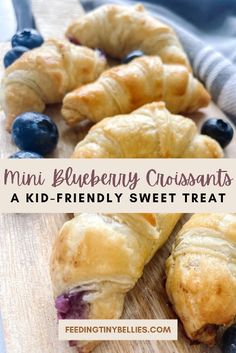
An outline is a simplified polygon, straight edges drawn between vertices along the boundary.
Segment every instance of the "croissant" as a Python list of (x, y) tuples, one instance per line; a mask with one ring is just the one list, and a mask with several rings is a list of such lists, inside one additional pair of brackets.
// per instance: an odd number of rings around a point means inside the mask
[(114, 58), (122, 58), (130, 52), (137, 49), (141, 50), (148, 55), (156, 55), (160, 56), (164, 63), (171, 64), (180, 64), (184, 65), (191, 71), (190, 65), (187, 57), (173, 29), (148, 14), (142, 5), (138, 5), (130, 7), (115, 5), (106, 5), (102, 6), (72, 23), (67, 30), (66, 35), (71, 41), (93, 48), (99, 48), (105, 51), (109, 55)]
[(166, 288), (170, 300), (176, 312), (183, 324), (187, 334), (190, 339), (202, 342), (209, 345), (214, 345), (216, 338), (217, 328), (221, 325), (228, 325), (232, 323), (236, 316), (236, 266), (235, 262), (236, 244), (236, 214), (196, 214), (185, 224), (177, 237), (173, 247), (171, 256), (167, 259), (166, 266), (167, 279)]
[(199, 134), (195, 123), (190, 119), (177, 115), (172, 115), (165, 107), (163, 102), (146, 104), (129, 115), (122, 115), (104, 119), (92, 127), (86, 137), (76, 145), (72, 158), (219, 158), (223, 156), (222, 150), (218, 143), (208, 136)]
[[(136, 283), (142, 275), (144, 267), (169, 236), (181, 214), (94, 214), (82, 213), (63, 225), (54, 245), (52, 253), (50, 267), (56, 307), (59, 319), (119, 319), (122, 313), (125, 295)], [(87, 353), (98, 343), (75, 341), (71, 345), (77, 345), (80, 353)]]
[(28, 111), (33, 111), (42, 112), (47, 104), (57, 103), (61, 102), (65, 94), (70, 91), (81, 85), (95, 80), (104, 69), (106, 64), (105, 57), (98, 51), (94, 51), (88, 48), (74, 45), (70, 43), (54, 40), (48, 40), (40, 47), (27, 52), (6, 69), (1, 88), (1, 104), (7, 116), (6, 127), (9, 130), (14, 119), (18, 114)]
[(105, 117), (120, 114), (128, 113), (147, 103), (161, 100), (165, 102), (168, 109), (173, 113), (188, 112), (192, 112), (201, 107), (208, 105), (211, 98), (201, 83), (191, 75), (183, 65), (163, 65), (162, 61), (157, 57), (141, 57), (126, 65), (117, 66), (106, 71), (93, 83), (85, 85), (67, 94), (63, 101), (62, 113), (67, 123), (72, 125), (83, 119), (87, 118), (95, 122), (99, 121)]
[[(145, 265), (168, 238), (171, 232), (181, 215), (177, 214), (95, 214), (81, 213), (63, 226), (53, 248), (50, 265), (50, 269), (55, 299), (55, 304), (59, 319), (119, 319), (123, 310), (125, 294), (133, 287), (141, 276)], [(133, 158), (142, 157), (146, 158), (157, 157), (222, 157), (222, 151), (217, 142), (208, 137), (197, 134), (195, 124), (189, 119), (178, 116), (171, 115), (165, 107), (164, 103), (151, 103), (141, 108), (129, 115), (124, 115), (105, 119), (93, 127), (85, 139), (77, 145), (73, 157), (80, 158), (128, 157)], [(99, 342), (88, 342), (74, 341), (70, 344), (77, 346), (80, 353), (86, 353), (92, 350)]]

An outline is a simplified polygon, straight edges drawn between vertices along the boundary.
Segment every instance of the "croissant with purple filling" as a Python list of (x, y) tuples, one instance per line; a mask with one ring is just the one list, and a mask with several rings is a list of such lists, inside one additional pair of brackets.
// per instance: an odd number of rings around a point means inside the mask
[[(70, 221), (64, 224), (54, 246), (51, 258), (51, 275), (55, 298), (55, 304), (59, 319), (119, 319), (123, 310), (125, 295), (136, 283), (142, 275), (144, 267), (168, 238), (181, 214), (89, 214), (83, 213), (78, 215)], [(72, 341), (70, 345), (76, 345), (81, 353), (88, 352), (96, 346), (97, 342)]]
[[(141, 276), (145, 265), (168, 238), (180, 216), (179, 214), (89, 214), (83, 213), (64, 224), (54, 246), (51, 259), (51, 274), (59, 319), (85, 319), (119, 319), (122, 313), (125, 295), (136, 283)], [(129, 115), (122, 115), (105, 119), (94, 126), (85, 138), (77, 145), (73, 154), (73, 158), (189, 158), (212, 157), (219, 158), (223, 156), (222, 150), (217, 142), (207, 136), (199, 135), (196, 126), (192, 120), (179, 116), (170, 114), (163, 103), (154, 103), (146, 105)], [(86, 353), (96, 346), (96, 342), (78, 342), (70, 343), (78, 346), (80, 353)]]

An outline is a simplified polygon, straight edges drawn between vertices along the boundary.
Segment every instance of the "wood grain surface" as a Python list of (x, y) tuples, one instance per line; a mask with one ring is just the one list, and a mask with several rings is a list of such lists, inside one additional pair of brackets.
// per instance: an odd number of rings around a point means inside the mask
[[(66, 214), (21, 214), (19, 209), (19, 213), (13, 215), (5, 214), (0, 216), (1, 258), (0, 263), (1, 297), (0, 299), (7, 353), (76, 353), (75, 349), (69, 348), (66, 342), (59, 342), (57, 336), (57, 322), (54, 307), (48, 265), (52, 244), (58, 231), (64, 222), (71, 217)], [(137, 319), (176, 318), (168, 302), (164, 288), (164, 263), (170, 252), (170, 248), (176, 233), (190, 215), (185, 215), (179, 223), (166, 245), (161, 249), (146, 267), (142, 278), (131, 292), (127, 295), (124, 313), (123, 317)], [(93, 352), (97, 353), (173, 353), (218, 353), (218, 348), (210, 349), (203, 345), (190, 345), (189, 341), (185, 336), (181, 325), (179, 322), (179, 339), (175, 342), (168, 341), (158, 342), (154, 341), (132, 342), (125, 341), (115, 342), (104, 342)], [(38, 27), (45, 37), (62, 37), (65, 26), (72, 16), (79, 16), (82, 10), (76, 0), (63, 1), (57, 0), (50, 1), (40, 0), (33, 0), (33, 7)], [(46, 113), (54, 118), (59, 127), (60, 133), (60, 139), (57, 150), (51, 156), (56, 158), (69, 157), (75, 145), (87, 132), (90, 124), (85, 122), (73, 130), (67, 128), (61, 118), (59, 106), (54, 106), (47, 109)], [(0, 111), (0, 142), (1, 158), (7, 157), (17, 149), (11, 142), (11, 136), (4, 130), (4, 114)], [(210, 116), (219, 117), (224, 116), (213, 103), (209, 107), (194, 115), (194, 119), (200, 127), (203, 120)], [(236, 157), (236, 138), (226, 152), (226, 157)], [(9, 43), (1, 43), (1, 57), (9, 47)]]

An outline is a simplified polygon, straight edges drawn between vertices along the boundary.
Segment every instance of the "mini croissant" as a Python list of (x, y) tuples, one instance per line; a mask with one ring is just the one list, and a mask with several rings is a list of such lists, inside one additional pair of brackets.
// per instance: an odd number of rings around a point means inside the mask
[[(83, 213), (78, 215), (70, 221), (64, 224), (54, 245), (51, 260), (51, 275), (55, 298), (55, 302), (59, 319), (118, 319), (122, 314), (125, 296), (128, 291), (134, 287), (137, 281), (142, 275), (144, 267), (168, 238), (181, 214), (95, 214)], [(94, 342), (73, 341), (71, 345), (76, 345), (81, 353), (89, 352), (98, 343)]]
[(68, 124), (72, 125), (83, 119), (87, 118), (95, 122), (101, 121), (104, 117), (129, 113), (145, 104), (155, 101), (164, 101), (168, 109), (173, 113), (181, 113), (192, 112), (209, 104), (210, 99), (209, 95), (201, 83), (196, 79), (192, 75), (183, 65), (164, 65), (159, 57), (143, 57), (134, 60), (130, 64), (114, 67), (106, 71), (93, 83), (85, 85), (67, 94), (63, 101), (62, 114)]
[(211, 346), (215, 344), (217, 329), (220, 325), (230, 325), (235, 320), (236, 314), (236, 220), (236, 214), (196, 214), (185, 224), (177, 237), (173, 246), (172, 253), (166, 263), (166, 269), (167, 277), (166, 290), (173, 307), (183, 324), (188, 337), (192, 340), (202, 342)]
[(137, 49), (141, 50), (148, 55), (156, 55), (160, 56), (163, 62), (169, 64), (180, 64), (184, 65), (191, 71), (187, 57), (173, 29), (148, 14), (141, 4), (132, 7), (109, 4), (102, 6), (79, 19), (71, 24), (67, 30), (66, 35), (72, 41), (93, 48), (100, 48), (107, 54), (114, 58), (122, 58), (130, 52)]
[[(53, 248), (50, 267), (56, 307), (59, 319), (118, 319), (122, 314), (125, 296), (128, 291), (133, 288), (137, 281), (142, 275), (144, 267), (168, 238), (181, 215), (179, 214), (101, 214), (82, 213), (63, 225)], [(217, 142), (206, 136), (197, 134), (196, 126), (190, 119), (172, 115), (168, 112), (163, 103), (152, 103), (141, 108), (129, 115), (123, 115), (105, 119), (92, 128), (85, 139), (77, 145), (72, 157), (79, 158), (115, 158), (196, 157), (222, 157), (222, 151)], [(86, 353), (91, 351), (99, 342), (92, 342), (74, 341), (70, 343), (78, 348), (79, 353)]]
[(92, 127), (86, 137), (76, 146), (72, 157), (75, 158), (219, 158), (223, 156), (223, 152), (219, 144), (214, 140), (208, 136), (199, 134), (195, 123), (190, 119), (177, 115), (171, 114), (165, 107), (163, 102), (146, 104), (129, 115), (119, 115), (111, 118), (107, 118), (101, 121)]
[(54, 40), (48, 40), (40, 47), (27, 52), (6, 69), (1, 88), (1, 104), (7, 116), (6, 126), (9, 131), (13, 121), (18, 114), (28, 111), (33, 111), (42, 112), (47, 104), (57, 103), (61, 102), (66, 93), (81, 85), (95, 80), (104, 69), (106, 64), (104, 56), (98, 51), (94, 51), (88, 48), (74, 45), (70, 43)]

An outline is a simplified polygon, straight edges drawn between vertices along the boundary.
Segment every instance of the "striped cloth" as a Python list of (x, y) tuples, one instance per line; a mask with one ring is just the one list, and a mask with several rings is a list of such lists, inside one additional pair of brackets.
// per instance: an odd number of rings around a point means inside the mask
[[(193, 23), (190, 23), (175, 13), (171, 11), (166, 7), (148, 2), (144, 3), (146, 9), (154, 16), (173, 27), (177, 33), (183, 46), (189, 57), (195, 76), (199, 78), (205, 85), (211, 94), (213, 100), (231, 119), (236, 126), (236, 1), (232, 0), (235, 7), (235, 17), (226, 18), (227, 22), (232, 24), (226, 26), (228, 31), (223, 32), (221, 27), (217, 23), (215, 27), (222, 31), (218, 33), (211, 28), (204, 31), (198, 30)], [(120, 0), (82, 0), (81, 2), (86, 12), (104, 4), (111, 3), (115, 3), (125, 5), (135, 3), (131, 0), (126, 1)], [(217, 2), (225, 3), (229, 0), (214, 0), (214, 4), (211, 0), (204, 0), (206, 4), (212, 3), (212, 7), (213, 12), (212, 18), (218, 15), (213, 8)], [(188, 0), (175, 0), (175, 4), (180, 1), (190, 4)], [(203, 2), (200, 0), (197, 2), (190, 2), (195, 4), (198, 3), (200, 8)], [(195, 12), (197, 20), (200, 16), (199, 12)], [(165, 5), (172, 1), (170, 0), (164, 0)], [(161, 3), (164, 1), (160, 0), (157, 3)], [(223, 16), (228, 16), (226, 12)], [(235, 59), (235, 65), (233, 62)]]

